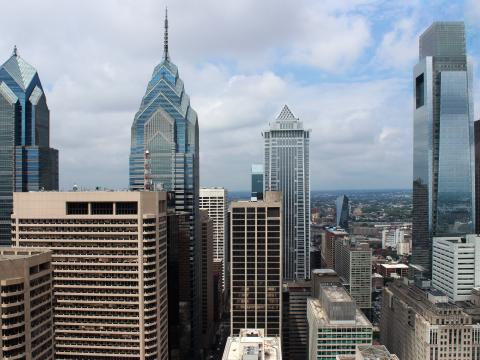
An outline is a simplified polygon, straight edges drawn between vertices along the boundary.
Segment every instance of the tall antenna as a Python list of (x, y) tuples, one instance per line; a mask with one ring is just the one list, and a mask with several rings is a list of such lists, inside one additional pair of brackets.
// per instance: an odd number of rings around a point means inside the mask
[(168, 9), (166, 6), (165, 11), (164, 30), (164, 60), (169, 60), (168, 43)]
[(153, 189), (153, 185), (151, 173), (151, 161), (150, 154), (148, 150), (146, 150), (144, 156), (144, 190), (147, 191), (152, 191)]

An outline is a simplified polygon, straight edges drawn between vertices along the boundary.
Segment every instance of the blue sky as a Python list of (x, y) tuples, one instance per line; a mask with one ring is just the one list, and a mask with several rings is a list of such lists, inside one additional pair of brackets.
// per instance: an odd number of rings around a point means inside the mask
[[(312, 132), (311, 153), (311, 185), (314, 190), (385, 188), (410, 188), (412, 172), (412, 110), (411, 73), (418, 56), (418, 35), (435, 20), (462, 20), (466, 21), (468, 51), (474, 65), (476, 118), (479, 113), (480, 1), (300, 0), (227, 1), (215, 0), (177, 0), (168, 2), (170, 26), (170, 55), (179, 68), (192, 104), (199, 114), (201, 158), (201, 185), (206, 186), (224, 186), (232, 190), (248, 190), (250, 164), (263, 160), (263, 140), (260, 134), (277, 115), (285, 102)], [(128, 181), (128, 157), (131, 125), (154, 67), (161, 59), (163, 48), (163, 14), (166, 3), (153, 0), (114, 0), (71, 2), (59, 0), (28, 1), (21, 0), (2, 4), (5, 13), (22, 14), (22, 22), (15, 16), (5, 17), (0, 24), (0, 52), (7, 60), (15, 43), (22, 57), (38, 69), (51, 111), (51, 142), (60, 152), (60, 180), (62, 188), (67, 189), (76, 184), (86, 187), (126, 188)]]

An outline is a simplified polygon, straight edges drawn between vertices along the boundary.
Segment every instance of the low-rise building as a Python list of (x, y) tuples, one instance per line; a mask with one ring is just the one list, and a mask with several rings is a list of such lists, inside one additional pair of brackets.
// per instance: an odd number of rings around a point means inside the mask
[(377, 270), (379, 274), (386, 278), (390, 277), (394, 277), (393, 274), (399, 275), (397, 276), (400, 277), (407, 277), (408, 275), (408, 269), (409, 269), (408, 265), (400, 263), (386, 263), (378, 265)]

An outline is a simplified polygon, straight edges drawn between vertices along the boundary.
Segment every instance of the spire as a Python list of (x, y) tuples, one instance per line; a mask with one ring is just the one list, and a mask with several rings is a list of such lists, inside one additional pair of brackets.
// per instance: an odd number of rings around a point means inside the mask
[(14, 45), (13, 52), (13, 56), (16, 56), (14, 57), (18, 56), (17, 47), (18, 46)]
[(169, 60), (168, 43), (168, 10), (166, 6), (165, 11), (164, 30), (164, 60)]

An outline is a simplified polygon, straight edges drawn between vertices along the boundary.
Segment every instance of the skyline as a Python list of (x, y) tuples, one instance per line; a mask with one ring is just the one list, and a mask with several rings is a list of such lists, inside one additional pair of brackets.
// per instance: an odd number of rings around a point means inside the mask
[[(248, 0), (227, 11), (227, 5), (212, 1), (200, 5), (186, 1), (169, 4), (170, 36), (170, 54), (188, 88), (192, 105), (199, 112), (201, 171), (201, 186), (223, 186), (234, 191), (249, 189), (251, 163), (261, 162), (263, 149), (261, 131), (266, 130), (286, 103), (311, 131), (311, 190), (394, 188), (410, 189), (412, 173), (412, 65), (417, 61), (418, 35), (434, 20), (465, 20), (467, 25), (467, 51), (474, 61), (476, 120), (479, 113), (479, 65), (478, 24), (480, 17), (480, 5), (470, 1), (452, 5), (445, 1), (428, 2), (408, 1), (400, 6), (383, 1), (366, 0), (313, 3), (315, 2), (288, 3), (278, 10), (271, 1), (260, 4)], [(75, 184), (84, 187), (126, 188), (128, 184), (128, 156), (131, 124), (153, 67), (161, 60), (163, 52), (163, 21), (164, 5), (145, 0), (141, 8), (132, 2), (120, 4), (106, 1), (95, 7), (93, 1), (77, 5), (74, 11), (59, 1), (47, 1), (41, 9), (30, 9), (26, 0), (17, 4), (5, 4), (5, 10), (23, 13), (25, 22), (39, 17), (45, 23), (34, 33), (13, 25), (10, 18), (0, 25), (5, 35), (0, 43), (2, 62), (7, 60), (16, 44), (20, 55), (37, 69), (44, 85), (51, 114), (52, 146), (60, 150), (60, 189), (70, 189)], [(272, 17), (263, 17), (268, 10)], [(244, 26), (246, 16), (250, 26)]]

